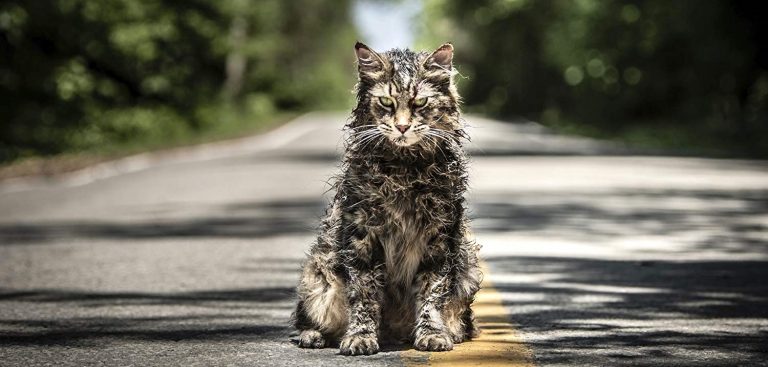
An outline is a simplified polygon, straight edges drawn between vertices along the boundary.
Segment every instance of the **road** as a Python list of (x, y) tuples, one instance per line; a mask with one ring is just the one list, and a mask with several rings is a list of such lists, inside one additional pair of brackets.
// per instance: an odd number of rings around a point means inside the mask
[[(310, 114), (264, 136), (188, 150), (158, 158), (152, 155), (109, 164), (65, 177), (0, 184), (0, 366), (158, 365), (175, 366), (275, 365), (280, 366), (412, 365), (429, 362), (431, 357), (393, 346), (371, 357), (343, 357), (335, 349), (307, 350), (296, 347), (288, 323), (299, 266), (327, 199), (327, 180), (336, 170), (344, 115)], [(514, 324), (516, 342), (533, 354), (533, 362), (540, 366), (677, 366), (768, 365), (768, 162), (757, 161), (637, 156), (605, 143), (552, 135), (533, 124), (507, 124), (471, 117), (473, 141), (470, 202), (474, 230), (489, 270), (487, 276), (502, 304), (498, 316)], [(479, 342), (464, 347), (480, 348)]]

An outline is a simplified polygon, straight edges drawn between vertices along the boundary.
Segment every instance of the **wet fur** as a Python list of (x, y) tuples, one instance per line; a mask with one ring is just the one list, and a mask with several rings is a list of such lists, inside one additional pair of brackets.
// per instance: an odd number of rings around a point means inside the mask
[[(467, 161), (461, 144), (465, 135), (459, 112), (459, 98), (453, 81), (452, 46), (444, 45), (432, 54), (393, 49), (380, 55), (359, 43), (356, 47), (358, 59), (357, 105), (347, 125), (348, 135), (341, 173), (334, 181), (335, 196), (322, 223), (317, 241), (310, 249), (297, 290), (298, 302), (293, 317), (295, 327), (300, 331), (299, 347), (317, 348), (339, 344), (341, 354), (353, 355), (377, 353), (380, 343), (409, 341), (419, 350), (451, 350), (454, 344), (467, 340), (477, 334), (471, 306), (481, 280), (477, 256), (478, 246), (468, 238), (464, 195), (467, 183)], [(383, 94), (398, 104), (388, 108), (378, 100)], [(417, 97), (427, 95), (428, 103), (420, 108), (414, 105)], [(398, 124), (409, 124), (405, 134), (394, 129)]]

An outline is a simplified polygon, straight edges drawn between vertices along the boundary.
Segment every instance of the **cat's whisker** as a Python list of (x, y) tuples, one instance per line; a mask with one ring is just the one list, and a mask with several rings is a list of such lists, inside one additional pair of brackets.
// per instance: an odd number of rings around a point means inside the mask
[(373, 133), (369, 133), (364, 135), (363, 135), (358, 138), (358, 141), (364, 141), (373, 136), (377, 135), (379, 134)]
[(378, 139), (380, 140), (376, 142), (373, 147), (374, 150), (378, 148), (379, 145), (387, 139)]
[(372, 137), (374, 137), (382, 134), (378, 131), (370, 131), (363, 134), (362, 134), (356, 139), (359, 141), (364, 141)]
[(439, 142), (437, 139), (437, 137), (433, 135), (429, 136), (431, 137), (434, 147), (435, 148), (440, 151), (440, 152), (443, 156), (447, 156), (446, 155)]
[(445, 136), (433, 130), (430, 131), (426, 133), (426, 134), (435, 138), (443, 140), (447, 140), (449, 139)]
[(367, 149), (373, 144), (373, 145), (371, 148), (371, 150), (375, 149), (379, 142), (383, 140), (384, 139), (373, 139), (369, 141), (362, 147), (362, 150), (366, 150)]
[(358, 131), (353, 134), (358, 135), (369, 133), (378, 131), (378, 129), (374, 128), (368, 128), (370, 129)]
[(377, 129), (375, 128), (369, 128), (364, 130), (354, 131), (349, 132), (349, 136), (354, 139), (377, 131)]
[(366, 139), (358, 141), (356, 145), (357, 150), (361, 150), (367, 143), (372, 137)]
[(432, 131), (437, 135), (447, 140), (452, 140), (456, 139), (456, 135), (452, 132), (450, 132), (445, 130), (435, 129), (434, 129), (430, 131)]
[(435, 146), (434, 138), (428, 135), (424, 135), (422, 138), (423, 143), (428, 149), (433, 150), (436, 145)]
[(380, 131), (376, 130), (374, 130), (360, 139), (358, 142), (357, 148), (358, 150), (362, 150), (366, 148), (371, 142), (375, 140), (379, 137), (383, 137), (383, 135)]
[(362, 149), (366, 147), (366, 146), (370, 144), (370, 142), (374, 140), (375, 138), (375, 136), (372, 136), (362, 141), (361, 142), (359, 146), (360, 149)]
[(378, 126), (375, 124), (366, 124), (364, 125), (354, 126), (349, 128), (349, 129), (354, 130), (365, 128), (368, 128)]

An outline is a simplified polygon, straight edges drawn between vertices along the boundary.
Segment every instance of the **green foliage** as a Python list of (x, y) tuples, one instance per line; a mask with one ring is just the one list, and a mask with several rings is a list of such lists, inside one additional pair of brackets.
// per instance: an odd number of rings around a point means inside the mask
[(593, 135), (626, 137), (629, 141), (661, 145), (686, 145), (690, 148), (698, 144), (708, 149), (751, 155), (768, 155), (768, 33), (764, 27), (759, 4), (750, 1), (582, 0), (426, 0), (427, 25), (424, 34), (426, 40), (453, 39), (457, 46), (457, 62), (467, 79), (463, 83), (463, 94), (471, 109), (497, 116), (523, 116), (555, 126), (589, 132)]
[(338, 107), (349, 103), (349, 89), (353, 82), (350, 48), (356, 37), (349, 18), (347, 1), (317, 0), (282, 1), (274, 0), (247, 1), (243, 0), (16, 0), (0, 4), (0, 162), (27, 156), (55, 154), (63, 151), (99, 149), (109, 145), (183, 139), (226, 125), (228, 130), (239, 124), (268, 117), (280, 111)]

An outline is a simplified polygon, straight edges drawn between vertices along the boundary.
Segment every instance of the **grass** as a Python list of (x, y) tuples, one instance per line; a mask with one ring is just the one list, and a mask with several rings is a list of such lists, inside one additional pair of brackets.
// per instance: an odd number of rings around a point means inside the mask
[(603, 129), (579, 123), (565, 119), (560, 119), (556, 121), (548, 121), (545, 125), (556, 132), (568, 135), (582, 136), (618, 142), (628, 147), (651, 154), (713, 157), (722, 158), (768, 158), (768, 130), (756, 128), (751, 131), (736, 132), (732, 130), (723, 131), (710, 127), (706, 123), (696, 124), (680, 124), (673, 121), (648, 121), (622, 125), (621, 128)]
[(0, 181), (12, 178), (35, 176), (53, 176), (75, 171), (97, 164), (147, 152), (158, 152), (214, 142), (219, 142), (259, 134), (270, 130), (296, 117), (299, 113), (293, 112), (277, 112), (265, 117), (255, 118), (242, 118), (242, 116), (224, 116), (219, 123), (210, 127), (193, 132), (177, 134), (167, 138), (159, 137), (108, 144), (97, 145), (85, 150), (69, 152), (48, 156), (27, 157), (0, 165)]

